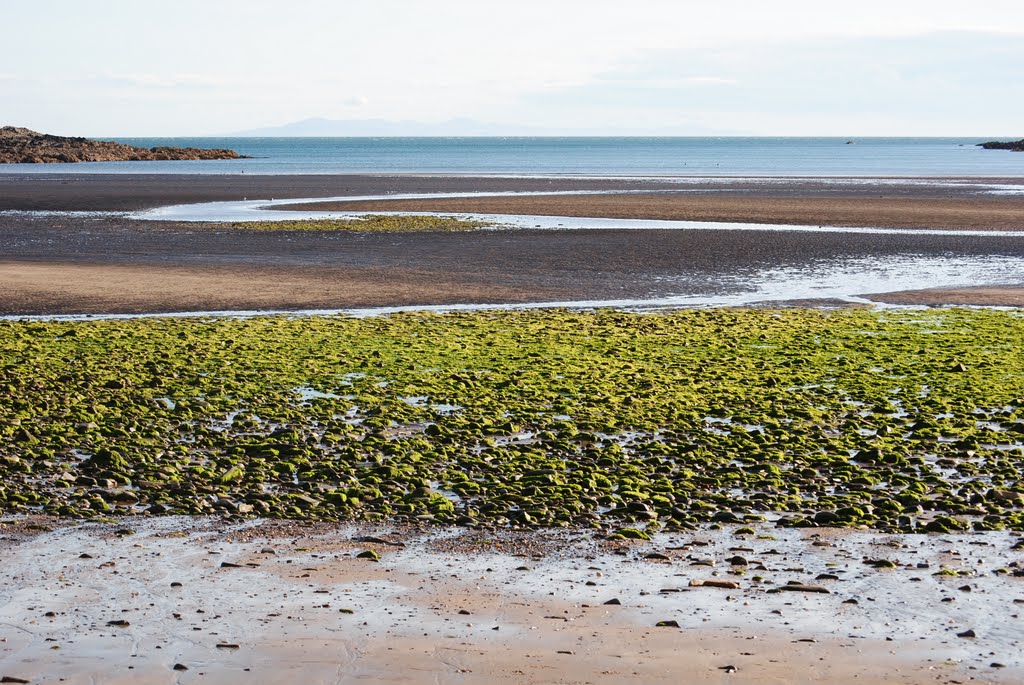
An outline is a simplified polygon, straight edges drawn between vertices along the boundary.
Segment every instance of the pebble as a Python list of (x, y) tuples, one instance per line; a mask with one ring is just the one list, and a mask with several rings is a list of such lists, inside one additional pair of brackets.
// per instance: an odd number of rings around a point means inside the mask
[(740, 589), (739, 583), (735, 581), (691, 579), (689, 583), (689, 587), (706, 587), (726, 589)]
[(825, 587), (809, 585), (805, 585), (800, 583), (792, 582), (792, 583), (782, 586), (774, 588), (768, 590), (769, 593), (788, 592), (801, 592), (812, 593), (831, 594), (831, 591)]

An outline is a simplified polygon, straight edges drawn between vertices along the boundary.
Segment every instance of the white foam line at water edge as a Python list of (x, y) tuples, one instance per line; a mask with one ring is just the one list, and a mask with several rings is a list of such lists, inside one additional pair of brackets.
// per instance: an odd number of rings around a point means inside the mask
[(270, 209), (298, 204), (331, 202), (335, 203), (397, 200), (598, 195), (619, 194), (646, 194), (651, 191), (574, 191), (534, 192), (404, 194), (256, 200), (225, 201), (168, 206), (131, 214), (129, 218), (144, 220), (188, 222), (262, 222), (360, 218), (372, 215), (399, 216), (448, 216), (484, 223), (496, 228), (519, 228), (561, 230), (573, 229), (648, 230), (731, 230), (790, 232), (820, 232), (854, 234), (909, 235), (1024, 237), (1024, 230), (901, 229), (897, 228), (816, 226), (812, 225), (642, 219), (618, 219), (599, 217), (571, 217), (536, 215), (455, 213), (451, 212), (327, 211), (298, 211)]
[[(35, 320), (60, 321), (81, 321), (105, 319), (247, 317), (279, 315), (294, 317), (344, 315), (358, 317), (368, 317), (410, 312), (430, 312), (434, 313), (523, 310), (561, 308), (581, 310), (604, 309), (642, 310), (749, 306), (803, 300), (832, 300), (883, 307), (904, 308), (898, 305), (884, 305), (865, 298), (864, 294), (928, 288), (959, 287), (966, 283), (973, 285), (994, 285), (1020, 282), (1024, 269), (1024, 258), (994, 256), (972, 257), (917, 257), (896, 256), (884, 258), (861, 258), (821, 262), (802, 266), (739, 272), (720, 277), (707, 285), (729, 292), (694, 293), (645, 298), (551, 301), (504, 304), (467, 303), (463, 304), (390, 306), (355, 308), (288, 310), (239, 310), (130, 314), (69, 315), (0, 315), (2, 321)], [(684, 285), (685, 277), (663, 279), (668, 291), (674, 281)]]

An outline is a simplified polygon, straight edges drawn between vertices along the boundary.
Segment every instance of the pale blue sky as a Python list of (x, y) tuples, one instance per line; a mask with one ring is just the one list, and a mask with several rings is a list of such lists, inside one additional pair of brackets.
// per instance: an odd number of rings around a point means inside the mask
[(216, 134), (276, 125), (307, 118), (439, 122), (460, 117), (499, 125), (495, 132), (511, 134), (541, 130), (660, 134), (1024, 136), (1024, 4), (1018, 0), (757, 1), (605, 0), (355, 0), (248, 0), (149, 2), (142, 0), (3, 0), (4, 39), (0, 44), (0, 121), (55, 133), (99, 136)]

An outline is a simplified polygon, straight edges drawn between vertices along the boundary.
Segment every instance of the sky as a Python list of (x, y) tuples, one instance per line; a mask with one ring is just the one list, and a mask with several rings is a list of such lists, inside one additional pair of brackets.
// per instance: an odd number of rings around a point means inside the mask
[(266, 0), (0, 0), (5, 29), (0, 46), (0, 123), (65, 135), (106, 136), (217, 136), (314, 118), (348, 121), (483, 122), (493, 134), (798, 135), (870, 136), (875, 135), (1024, 136), (1024, 3), (1019, 0), (773, 0), (290, 0), (285, 2)]

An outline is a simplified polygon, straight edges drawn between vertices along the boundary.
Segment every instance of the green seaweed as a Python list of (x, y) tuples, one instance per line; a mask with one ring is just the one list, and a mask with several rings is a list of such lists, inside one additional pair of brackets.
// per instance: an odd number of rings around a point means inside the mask
[(364, 215), (356, 218), (234, 222), (227, 224), (206, 224), (211, 229), (225, 230), (225, 228), (261, 231), (340, 231), (365, 232), (459, 231), (474, 230), (490, 225), (484, 222), (451, 216), (437, 215)]

